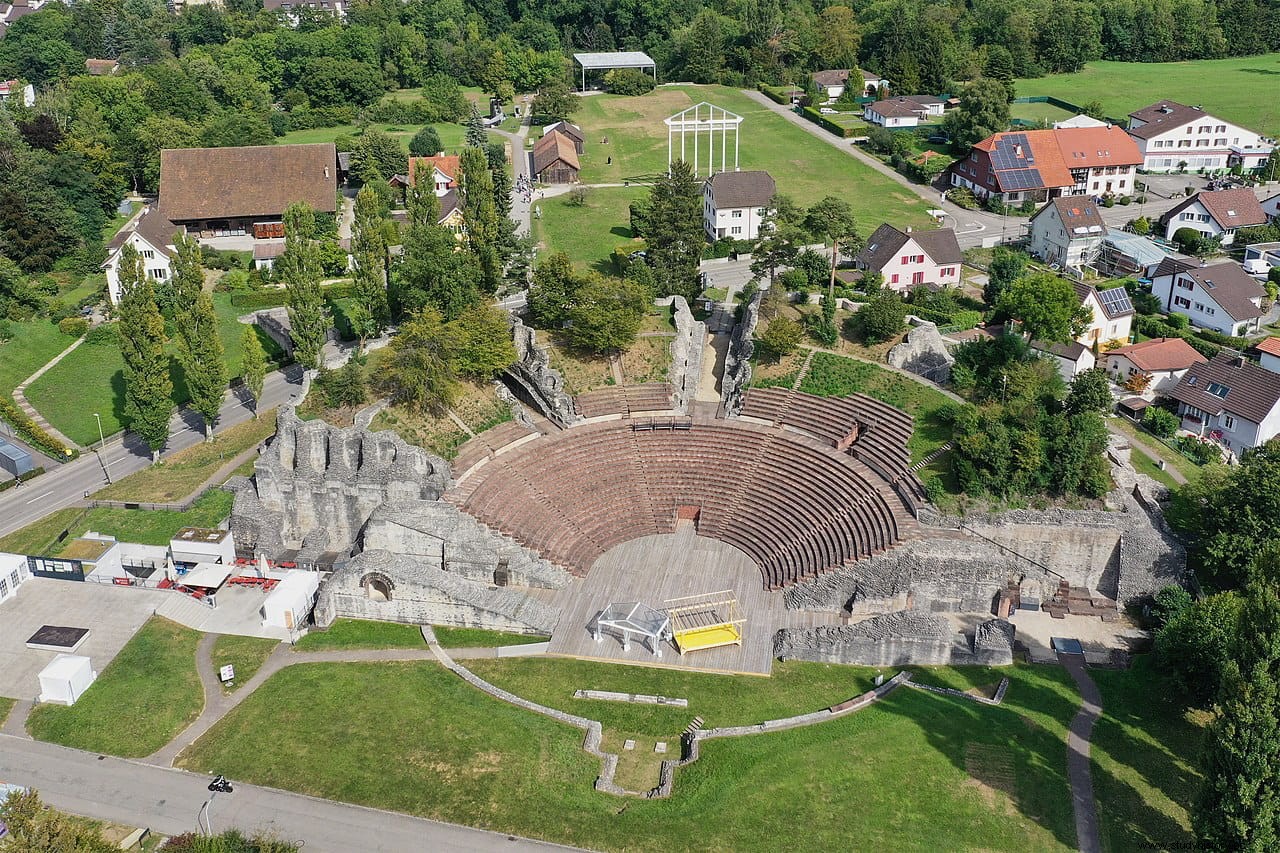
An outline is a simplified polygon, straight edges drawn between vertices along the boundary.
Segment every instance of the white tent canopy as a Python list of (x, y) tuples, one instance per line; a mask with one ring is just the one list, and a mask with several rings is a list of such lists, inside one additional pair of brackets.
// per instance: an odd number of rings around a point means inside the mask
[(609, 604), (597, 617), (594, 635), (596, 642), (602, 642), (604, 629), (621, 635), (623, 642), (623, 651), (629, 650), (631, 636), (636, 635), (646, 638), (654, 657), (661, 657), (660, 642), (671, 634), (670, 620), (667, 614), (637, 602), (624, 602)]
[(78, 655), (59, 654), (38, 674), (41, 691), (39, 701), (73, 705), (96, 679), (97, 673), (93, 672), (90, 658)]
[(218, 589), (231, 576), (232, 568), (223, 564), (213, 563), (199, 563), (190, 571), (181, 577), (180, 581), (184, 586), (197, 587), (204, 589)]
[(261, 610), (264, 624), (294, 630), (300, 628), (313, 608), (319, 581), (318, 573), (309, 571), (297, 570), (288, 572), (280, 582), (264, 600)]
[(593, 52), (575, 53), (574, 58), (582, 70), (582, 88), (585, 89), (585, 75), (588, 70), (610, 70), (624, 68), (630, 68), (651, 71), (656, 82), (656, 62), (644, 52), (638, 51), (623, 51), (621, 52)]

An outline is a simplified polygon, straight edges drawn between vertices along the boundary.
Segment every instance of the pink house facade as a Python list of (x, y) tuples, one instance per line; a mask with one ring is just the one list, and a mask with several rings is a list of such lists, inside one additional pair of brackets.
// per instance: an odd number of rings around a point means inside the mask
[(854, 260), (858, 269), (879, 272), (884, 276), (884, 286), (904, 293), (918, 286), (931, 285), (942, 287), (959, 286), (963, 257), (952, 229), (941, 229), (926, 231), (899, 230), (888, 224), (882, 224), (868, 239), (866, 247)]

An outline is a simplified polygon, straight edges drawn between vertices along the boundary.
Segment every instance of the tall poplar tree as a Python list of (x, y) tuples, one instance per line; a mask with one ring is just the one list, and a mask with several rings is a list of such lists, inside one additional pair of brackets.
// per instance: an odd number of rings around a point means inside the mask
[(242, 333), (241, 341), (242, 359), (242, 378), (245, 386), (253, 398), (253, 418), (257, 419), (260, 402), (264, 387), (267, 368), (266, 354), (254, 325), (246, 325)]
[(467, 147), (461, 153), (461, 177), (459, 191), (462, 202), (463, 217), (466, 225), (468, 247), (480, 264), (482, 276), (482, 289), (489, 293), (495, 292), (501, 282), (502, 269), (498, 246), (500, 238), (499, 217), (494, 201), (494, 186), (488, 160), (483, 150), (475, 147)]
[(223, 347), (218, 333), (216, 316), (210, 295), (203, 288), (202, 252), (197, 241), (184, 235), (177, 239), (172, 288), (180, 360), (183, 366), (192, 407), (201, 415), (204, 422), (206, 440), (210, 440), (228, 382), (228, 374)]
[(174, 410), (173, 387), (169, 372), (169, 358), (165, 350), (165, 334), (164, 321), (156, 302), (155, 291), (145, 271), (141, 257), (131, 245), (125, 244), (120, 263), (120, 301), (117, 307), (119, 321), (116, 328), (124, 365), (125, 391), (125, 412), (130, 428), (142, 438), (151, 450), (154, 464), (168, 439), (170, 418)]
[(296, 361), (309, 370), (319, 367), (321, 352), (332, 321), (320, 287), (322, 272), (317, 244), (314, 239), (315, 231), (314, 213), (308, 205), (299, 203), (288, 206), (284, 212), (285, 240), (284, 252), (276, 263), (276, 268), (285, 285), (288, 297), (288, 311)]
[(355, 199), (355, 213), (352, 236), (352, 249), (355, 262), (354, 282), (356, 295), (356, 304), (352, 322), (358, 335), (361, 351), (367, 338), (376, 337), (385, 329), (390, 320), (387, 286), (387, 248), (384, 223), (378, 196), (370, 186), (360, 190)]

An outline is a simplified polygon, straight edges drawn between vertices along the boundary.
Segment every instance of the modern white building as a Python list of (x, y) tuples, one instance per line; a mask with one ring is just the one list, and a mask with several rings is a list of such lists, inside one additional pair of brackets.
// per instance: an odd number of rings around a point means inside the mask
[(1265, 292), (1261, 284), (1247, 274), (1239, 264), (1229, 261), (1202, 266), (1195, 262), (1170, 258), (1160, 263), (1152, 273), (1152, 293), (1160, 299), (1163, 310), (1186, 315), (1194, 326), (1234, 336), (1248, 335), (1257, 331), (1263, 314), (1260, 305)]
[(320, 576), (318, 572), (298, 570), (287, 572), (285, 576), (267, 596), (261, 608), (262, 621), (265, 626), (284, 628), (291, 631), (301, 629), (314, 607)]
[(864, 119), (869, 123), (888, 128), (917, 127), (922, 121), (927, 122), (944, 114), (945, 104), (941, 99), (932, 96), (916, 95), (912, 96), (898, 96), (874, 102), (864, 107)]
[(189, 527), (180, 529), (171, 539), (169, 549), (174, 562), (192, 564), (207, 563), (227, 565), (234, 565), (236, 559), (234, 538), (230, 530), (211, 529)]
[(102, 266), (106, 276), (109, 300), (114, 305), (120, 301), (120, 264), (124, 245), (132, 245), (141, 258), (146, 276), (156, 282), (167, 281), (171, 274), (170, 263), (175, 251), (174, 236), (186, 230), (168, 220), (155, 208), (148, 206), (143, 208), (141, 214), (114, 236), (107, 246), (107, 257)]
[(1168, 395), (1178, 401), (1182, 428), (1220, 444), (1237, 456), (1245, 450), (1258, 446), (1280, 434), (1280, 376), (1243, 357), (1222, 353), (1204, 363), (1192, 366)]
[(751, 240), (758, 237), (761, 223), (768, 213), (769, 206), (776, 192), (776, 183), (767, 171), (724, 171), (715, 174), (704, 183), (704, 228), (710, 241), (721, 239)]
[(1131, 113), (1128, 130), (1143, 156), (1142, 169), (1148, 172), (1192, 171), (1225, 169), (1237, 164), (1246, 169), (1253, 169), (1265, 162), (1273, 147), (1257, 133), (1212, 116), (1199, 107), (1192, 107), (1165, 100)]
[(1139, 374), (1149, 377), (1149, 383), (1143, 395), (1149, 396), (1170, 390), (1192, 366), (1206, 362), (1206, 358), (1181, 338), (1158, 338), (1129, 345), (1105, 352), (1105, 364), (1107, 371), (1117, 384), (1123, 384)]
[(59, 654), (39, 673), (40, 695), (38, 700), (42, 703), (54, 703), (72, 706), (96, 680), (97, 673), (93, 671), (90, 658), (81, 655)]
[(1113, 342), (1126, 343), (1130, 337), (1132, 320), (1136, 311), (1125, 287), (1116, 287), (1100, 290), (1084, 283), (1073, 281), (1072, 285), (1082, 305), (1089, 309), (1092, 316), (1088, 325), (1076, 340), (1087, 347), (1100, 348), (1105, 344)]
[(1101, 249), (1107, 230), (1094, 201), (1082, 195), (1054, 198), (1030, 219), (1030, 253), (1048, 263), (1075, 270), (1093, 264)]
[(1268, 217), (1251, 189), (1235, 189), (1199, 192), (1168, 211), (1159, 219), (1166, 239), (1171, 240), (1180, 228), (1191, 228), (1207, 238), (1218, 238), (1223, 246), (1233, 245), (1237, 230), (1267, 224)]
[(879, 226), (868, 239), (865, 247), (855, 258), (855, 266), (860, 270), (880, 272), (884, 279), (884, 287), (904, 293), (915, 287), (930, 284), (944, 287), (959, 286), (963, 257), (953, 229), (939, 229), (920, 231), (900, 230), (886, 223)]
[(30, 576), (26, 556), (17, 554), (5, 553), (0, 553), (0, 603), (16, 595), (18, 589)]

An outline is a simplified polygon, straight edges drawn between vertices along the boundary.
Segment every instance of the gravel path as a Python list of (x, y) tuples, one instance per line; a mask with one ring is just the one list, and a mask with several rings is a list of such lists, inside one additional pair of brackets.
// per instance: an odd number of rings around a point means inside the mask
[(1102, 713), (1102, 701), (1100, 692), (1088, 673), (1083, 655), (1058, 653), (1058, 659), (1074, 680), (1082, 698), (1081, 708), (1071, 721), (1068, 734), (1068, 776), (1072, 793), (1078, 848), (1083, 853), (1101, 853), (1096, 802), (1094, 796), (1090, 755), (1090, 739), (1094, 726)]

